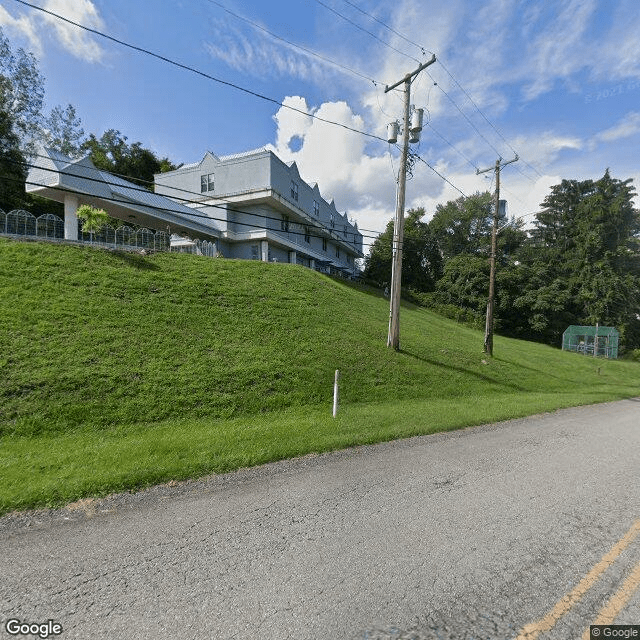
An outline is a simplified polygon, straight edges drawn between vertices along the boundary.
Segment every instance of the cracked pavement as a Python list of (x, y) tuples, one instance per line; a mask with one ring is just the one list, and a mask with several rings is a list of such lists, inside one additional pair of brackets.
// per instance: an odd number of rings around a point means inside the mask
[[(142, 492), (83, 501), (64, 509), (11, 514), (0, 519), (0, 596), (1, 638), (10, 637), (4, 626), (8, 617), (36, 623), (51, 619), (63, 625), (62, 638), (157, 638), (406, 640), (516, 638), (522, 627), (543, 617), (565, 595), (640, 517), (640, 401), (630, 400), (572, 409), (514, 421), (291, 460), (189, 482), (162, 485)], [(640, 559), (640, 538), (629, 547), (575, 607), (541, 638), (577, 638)], [(616, 621), (640, 625), (640, 593), (634, 593)]]

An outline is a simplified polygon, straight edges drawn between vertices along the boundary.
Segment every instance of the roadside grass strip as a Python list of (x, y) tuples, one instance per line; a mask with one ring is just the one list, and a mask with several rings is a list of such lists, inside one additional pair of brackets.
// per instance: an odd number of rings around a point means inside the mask
[(163, 482), (218, 474), (288, 458), (475, 426), (588, 403), (619, 399), (616, 393), (602, 391), (596, 394), (505, 394), (475, 397), (462, 402), (457, 399), (403, 401), (342, 407), (336, 419), (331, 417), (331, 406), (315, 406), (269, 414), (222, 420), (191, 419), (124, 425), (111, 429), (75, 429), (66, 433), (32, 437), (8, 436), (0, 439), (0, 513), (38, 507), (57, 507), (83, 498), (139, 489)]

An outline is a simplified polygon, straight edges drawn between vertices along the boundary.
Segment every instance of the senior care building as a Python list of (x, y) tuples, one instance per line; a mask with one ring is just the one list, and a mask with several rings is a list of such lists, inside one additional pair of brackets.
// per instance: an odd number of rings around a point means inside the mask
[(327, 202), (321, 195), (317, 184), (308, 184), (301, 177), (295, 163), (286, 164), (271, 151), (265, 148), (243, 153), (220, 157), (208, 151), (198, 163), (181, 166), (173, 171), (155, 175), (155, 192), (196, 209), (199, 215), (205, 215), (217, 230), (218, 249), (225, 257), (295, 263), (319, 270), (353, 276), (357, 274), (356, 259), (363, 257), (363, 238), (355, 223), (349, 221), (346, 213), (339, 213), (333, 201)]
[(65, 203), (64, 237), (68, 240), (78, 240), (79, 226), (76, 211), (79, 205), (88, 204), (104, 209), (114, 218), (151, 229), (171, 232), (173, 249), (189, 247), (188, 238), (214, 243), (216, 251), (224, 257), (295, 263), (329, 273), (351, 276), (357, 275), (356, 259), (363, 257), (363, 238), (355, 223), (337, 211), (334, 202), (323, 199), (316, 184), (309, 185), (301, 178), (295, 163), (285, 164), (270, 150), (262, 149), (220, 158), (208, 151), (200, 162), (182, 166), (173, 171), (155, 175), (154, 193), (122, 178), (96, 168), (88, 157), (70, 158), (50, 149), (41, 149), (37, 165), (29, 173), (26, 190)]

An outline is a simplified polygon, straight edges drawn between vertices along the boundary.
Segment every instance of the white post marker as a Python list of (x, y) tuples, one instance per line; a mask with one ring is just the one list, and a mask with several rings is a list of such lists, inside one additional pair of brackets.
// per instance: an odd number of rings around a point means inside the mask
[(335, 373), (334, 386), (333, 409), (333, 417), (335, 418), (337, 414), (338, 406), (338, 394), (339, 370), (336, 370)]

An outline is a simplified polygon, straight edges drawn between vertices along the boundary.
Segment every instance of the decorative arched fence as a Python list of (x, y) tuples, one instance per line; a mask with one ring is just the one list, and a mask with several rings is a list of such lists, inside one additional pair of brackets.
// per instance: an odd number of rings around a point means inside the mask
[[(163, 231), (154, 231), (144, 228), (136, 229), (126, 226), (115, 228), (107, 225), (95, 233), (83, 232), (79, 222), (78, 242), (96, 245), (156, 251), (169, 251), (169, 235)], [(29, 212), (22, 210), (16, 210), (6, 213), (0, 209), (0, 234), (14, 236), (41, 238), (64, 241), (64, 220), (53, 214), (47, 214), (37, 217)]]

